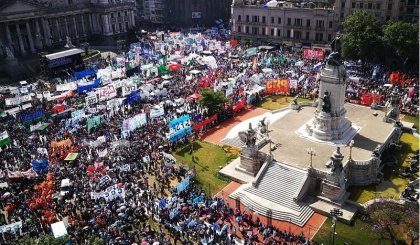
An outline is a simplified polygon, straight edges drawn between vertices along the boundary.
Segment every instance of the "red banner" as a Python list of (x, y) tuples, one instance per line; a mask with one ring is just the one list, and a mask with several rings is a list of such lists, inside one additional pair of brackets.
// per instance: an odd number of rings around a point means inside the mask
[(315, 59), (322, 60), (324, 57), (324, 52), (322, 50), (318, 50), (305, 48), (303, 50), (303, 57), (307, 59)]
[(193, 130), (196, 131), (197, 131), (214, 121), (216, 121), (218, 116), (219, 115), (215, 114), (214, 115), (208, 118), (203, 121), (198, 123), (193, 126)]
[(238, 111), (244, 107), (246, 103), (246, 98), (244, 98), (244, 99), (235, 105), (233, 107), (233, 112), (237, 112)]
[(280, 78), (281, 79), (276, 79), (267, 81), (266, 84), (266, 92), (267, 94), (276, 93), (289, 94), (290, 90), (290, 83), (288, 79)]
[(370, 106), (374, 101), (379, 102), (382, 100), (382, 96), (377, 94), (366, 93), (362, 93), (364, 94), (361, 94), (360, 104), (368, 106)]

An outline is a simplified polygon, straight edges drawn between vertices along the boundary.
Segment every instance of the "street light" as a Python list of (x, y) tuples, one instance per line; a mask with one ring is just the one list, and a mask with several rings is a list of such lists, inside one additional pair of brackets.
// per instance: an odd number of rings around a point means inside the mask
[(314, 149), (313, 148), (309, 148), (308, 147), (307, 152), (310, 156), (310, 168), (314, 167), (312, 166), (313, 162), (313, 156), (316, 156), (316, 153)]
[(349, 144), (350, 149), (349, 156), (349, 160), (352, 160), (352, 149), (355, 142), (353, 141), (355, 140), (351, 140)]
[(333, 219), (333, 228), (332, 241), (332, 245), (335, 245), (335, 237), (336, 229), (337, 217), (339, 217), (343, 216), (343, 212), (339, 209), (337, 208), (333, 208), (335, 209), (330, 210), (330, 214), (332, 215)]

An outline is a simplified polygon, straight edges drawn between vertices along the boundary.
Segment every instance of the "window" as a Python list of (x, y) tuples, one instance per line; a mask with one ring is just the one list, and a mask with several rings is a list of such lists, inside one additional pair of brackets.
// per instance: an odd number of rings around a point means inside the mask
[(266, 17), (264, 15), (262, 18), (262, 23), (266, 23)]
[(241, 26), (238, 26), (237, 28), (237, 32), (240, 33), (241, 33), (242, 29), (241, 31)]
[(125, 27), (127, 31), (129, 28), (129, 23), (127, 22), (125, 22)]
[(291, 36), (291, 31), (289, 30), (287, 30), (287, 38), (290, 38)]
[(271, 36), (274, 36), (274, 28), (271, 28), (270, 32), (271, 30)]
[(271, 17), (271, 24), (274, 24), (275, 19), (273, 18), (275, 17)]
[(356, 7), (356, 3), (354, 2), (352, 2), (352, 8), (354, 9)]
[(310, 19), (307, 19), (306, 23), (306, 27), (310, 27), (310, 21), (311, 23)]
[(296, 18), (294, 20), (294, 25), (297, 26), (302, 26), (302, 19)]
[(126, 10), (124, 13), (125, 16), (128, 16), (128, 14)]
[(252, 29), (252, 33), (255, 35), (258, 35), (258, 28), (257, 27), (253, 27)]
[(392, 3), (389, 3), (388, 6), (388, 10), (392, 10)]
[(111, 13), (111, 18), (114, 18), (114, 13)]
[(266, 31), (265, 33), (266, 30), (264, 26), (262, 29), (262, 33), (261, 31), (262, 35), (266, 35)]
[(377, 9), (381, 9), (381, 3), (377, 3), (376, 6)]
[(386, 21), (389, 21), (390, 20), (390, 16), (386, 16)]
[(365, 5), (363, 3), (359, 3), (359, 8), (362, 9), (363, 9), (363, 5)]
[(252, 16), (252, 20), (253, 22), (257, 22), (258, 24), (259, 20), (259, 16)]
[(115, 24), (112, 24), (112, 30), (114, 34), (115, 32)]
[(287, 25), (291, 25), (291, 18), (288, 18), (287, 21)]
[(324, 28), (324, 21), (322, 20), (316, 20), (316, 27), (322, 29), (320, 28)]
[(315, 40), (316, 41), (323, 41), (323, 33), (316, 33)]
[(333, 27), (333, 22), (331, 21), (329, 21), (329, 28), (332, 29)]
[(332, 37), (331, 34), (328, 34), (328, 41), (331, 41)]
[(118, 17), (121, 17), (121, 13), (119, 11), (118, 13)]
[(341, 2), (341, 7), (342, 9), (345, 8), (345, 1)]
[(241, 15), (238, 15), (238, 21), (241, 21)]
[(250, 27), (246, 26), (246, 34), (249, 34), (249, 28)]
[(308, 32), (306, 32), (306, 36), (305, 39), (308, 40), (309, 40), (310, 33)]
[(372, 3), (368, 3), (368, 9), (372, 9)]
[(344, 19), (344, 12), (341, 12), (340, 15), (340, 19)]
[(246, 22), (249, 22), (249, 15), (246, 15)]
[(301, 39), (302, 35), (301, 31), (295, 31), (294, 34), (294, 38), (297, 39)]
[(277, 36), (281, 36), (281, 30), (279, 28), (277, 31)]
[(281, 17), (278, 17), (278, 24), (281, 24)]

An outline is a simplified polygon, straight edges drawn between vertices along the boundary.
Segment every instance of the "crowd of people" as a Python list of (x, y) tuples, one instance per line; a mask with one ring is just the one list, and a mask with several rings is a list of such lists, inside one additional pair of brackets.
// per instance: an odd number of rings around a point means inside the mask
[[(141, 91), (140, 97), (128, 99), (124, 102), (108, 104), (106, 99), (87, 106), (85, 99), (95, 91), (75, 93), (75, 89), (50, 99), (46, 97), (32, 98), (25, 103), (19, 102), (16, 109), (4, 108), (9, 113), (1, 119), (0, 130), (2, 134), (0, 153), (0, 244), (11, 244), (26, 236), (34, 238), (43, 235), (52, 234), (51, 224), (63, 221), (72, 244), (85, 244), (93, 237), (101, 238), (104, 244), (234, 244), (240, 240), (245, 244), (311, 244), (303, 234), (294, 234), (263, 223), (250, 212), (230, 207), (223, 197), (206, 195), (194, 181), (195, 173), (173, 159), (170, 153), (188, 142), (188, 135), (173, 140), (168, 123), (188, 113), (191, 119), (185, 127), (192, 126), (212, 116), (192, 95), (197, 94), (205, 87), (221, 91), (230, 99), (223, 111), (218, 112), (218, 123), (233, 115), (232, 107), (245, 99), (249, 105), (265, 96), (264, 89), (266, 79), (286, 78), (297, 81), (290, 84), (290, 94), (315, 99), (317, 95), (318, 83), (316, 78), (323, 61), (304, 58), (300, 50), (284, 47), (271, 50), (260, 50), (252, 55), (245, 55), (247, 49), (239, 44), (232, 43), (223, 49), (210, 49), (210, 42), (221, 42), (190, 35), (171, 35), (167, 32), (165, 40), (177, 39), (182, 40), (180, 45), (165, 46), (161, 55), (154, 47), (155, 40), (145, 40), (129, 50), (123, 58), (125, 62), (121, 65), (114, 59), (106, 57), (90, 64), (87, 68), (103, 69), (111, 67), (112, 70), (136, 58), (136, 73), (133, 77), (141, 81), (137, 89), (152, 85), (154, 89)], [(350, 70), (358, 73), (359, 81), (349, 81), (347, 86), (358, 93), (380, 93), (385, 101), (391, 90), (397, 88), (402, 95), (401, 109), (408, 113), (418, 113), (418, 87), (416, 78), (410, 78), (387, 87), (387, 81), (378, 81), (377, 76), (386, 80), (390, 72), (383, 71), (374, 78), (367, 78), (372, 69), (356, 66)], [(217, 63), (211, 64), (192, 59), (183, 64), (179, 69), (168, 72), (169, 86), (161, 84), (164, 79), (154, 79), (155, 73), (140, 68), (149, 64), (156, 66), (164, 65), (168, 58), (175, 54), (183, 57), (209, 50)], [(42, 94), (74, 79), (70, 71), (58, 79), (33, 84), (31, 94)], [(115, 79), (102, 77), (102, 85), (118, 83)], [(151, 110), (164, 110), (157, 117), (151, 117)], [(98, 79), (98, 73), (82, 79), (92, 81)], [(2, 95), (2, 101), (23, 95)], [(197, 136), (214, 122), (203, 128), (191, 132)], [(55, 113), (50, 112), (57, 104), (64, 106)], [(145, 55), (142, 50), (150, 49), (154, 55)], [(186, 45), (193, 37), (197, 44)], [(121, 96), (121, 89), (117, 89), (116, 94)], [(191, 73), (193, 69), (201, 72)], [(184, 182), (183, 189), (178, 186)]]

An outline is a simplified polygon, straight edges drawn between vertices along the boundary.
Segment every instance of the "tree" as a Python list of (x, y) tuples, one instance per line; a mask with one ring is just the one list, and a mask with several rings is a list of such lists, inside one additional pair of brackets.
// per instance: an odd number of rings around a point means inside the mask
[(346, 59), (367, 61), (370, 62), (376, 61), (380, 59), (381, 52), (379, 51), (383, 48), (381, 37), (381, 24), (369, 13), (365, 11), (355, 11), (345, 19), (344, 24), (344, 33), (342, 38), (343, 42), (342, 47), (343, 57)]
[(390, 22), (383, 26), (383, 40), (386, 47), (390, 50), (403, 62), (408, 61), (413, 64), (418, 64), (419, 56), (418, 58), (419, 48), (418, 44), (419, 36), (419, 29), (418, 24), (411, 23), (395, 22)]
[(379, 199), (381, 200), (372, 203), (366, 210), (370, 220), (373, 224), (373, 229), (381, 235), (383, 239), (392, 241), (396, 243), (399, 237), (400, 237), (398, 233), (399, 228), (403, 227), (404, 228), (403, 232), (411, 239), (411, 244), (414, 244), (419, 238), (418, 230), (419, 228), (418, 220), (419, 214), (418, 207), (417, 203), (409, 203), (407, 202), (403, 204), (397, 202), (394, 200)]
[(212, 91), (214, 90), (207, 88), (203, 88), (200, 92), (202, 96), (199, 100), (199, 104), (202, 106), (207, 108), (210, 115), (214, 114), (216, 112), (220, 111), (224, 108), (225, 102), (229, 101), (228, 100), (221, 91)]

